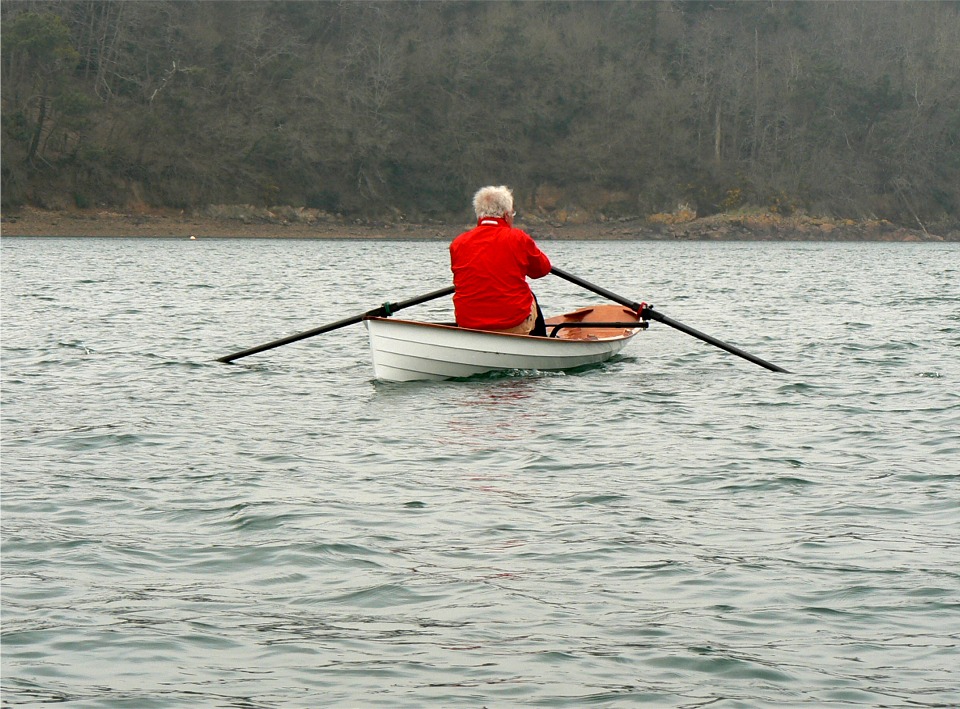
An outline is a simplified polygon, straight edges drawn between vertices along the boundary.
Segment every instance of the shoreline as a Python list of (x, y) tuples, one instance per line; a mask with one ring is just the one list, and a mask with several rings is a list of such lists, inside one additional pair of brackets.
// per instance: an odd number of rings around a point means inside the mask
[[(467, 224), (388, 222), (353, 220), (327, 215), (306, 221), (277, 218), (242, 218), (214, 217), (171, 210), (110, 211), (106, 210), (44, 210), (32, 207), (4, 211), (0, 219), (0, 236), (73, 237), (237, 238), (424, 240), (451, 240), (471, 226)], [(814, 241), (909, 242), (960, 242), (960, 230), (952, 230), (943, 235), (897, 226), (883, 220), (853, 221), (799, 216), (785, 217), (765, 212), (724, 214), (685, 220), (631, 218), (577, 223), (564, 223), (536, 216), (518, 219), (517, 225), (538, 240), (567, 240)]]

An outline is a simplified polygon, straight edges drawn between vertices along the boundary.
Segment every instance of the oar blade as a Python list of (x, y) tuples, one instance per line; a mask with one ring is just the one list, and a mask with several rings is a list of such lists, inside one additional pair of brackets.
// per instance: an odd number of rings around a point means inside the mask
[(661, 314), (650, 306), (645, 306), (642, 313), (643, 318), (655, 320), (703, 341), (761, 366), (771, 371), (782, 373), (789, 373), (788, 370), (742, 350), (733, 345), (729, 344)]
[(652, 319), (667, 325), (712, 345), (773, 371), (783, 373), (789, 373), (787, 370), (746, 352), (734, 346), (700, 332), (695, 329), (661, 314), (650, 306), (625, 298), (554, 266), (550, 272), (570, 282), (580, 286), (612, 301), (619, 303), (636, 311), (645, 319)]
[(338, 321), (310, 330), (237, 352), (217, 359), (218, 362), (229, 363), (241, 358), (324, 333), (361, 322), (368, 314), (363, 314)]
[(402, 309), (427, 302), (454, 293), (454, 286), (449, 286), (397, 303), (385, 303), (381, 306), (366, 312), (312, 329), (221, 357), (215, 361), (225, 363), (230, 363), (238, 359), (261, 352), (361, 322), (367, 317), (380, 316), (387, 316)]

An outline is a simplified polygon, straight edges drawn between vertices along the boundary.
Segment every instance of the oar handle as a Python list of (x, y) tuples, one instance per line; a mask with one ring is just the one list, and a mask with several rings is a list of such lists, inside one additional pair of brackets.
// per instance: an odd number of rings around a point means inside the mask
[(450, 286), (397, 303), (387, 303), (361, 314), (264, 344), (234, 353), (217, 359), (218, 362), (229, 363), (237, 359), (261, 352), (360, 322), (368, 317), (386, 317), (399, 310), (433, 300), (454, 293), (454, 287)]
[(384, 305), (365, 314), (364, 317), (373, 316), (387, 316), (393, 312), (409, 307), (427, 302), (454, 293), (454, 286), (449, 286), (444, 288), (403, 301), (394, 304), (386, 303)]

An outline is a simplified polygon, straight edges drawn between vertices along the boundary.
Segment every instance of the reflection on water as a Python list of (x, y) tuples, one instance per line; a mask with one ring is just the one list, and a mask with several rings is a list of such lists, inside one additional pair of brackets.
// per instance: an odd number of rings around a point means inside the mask
[(522, 440), (536, 434), (536, 409), (532, 408), (537, 402), (532, 381), (525, 377), (507, 378), (478, 383), (452, 383), (448, 386), (464, 387), (457, 394), (455, 404), (451, 409), (447, 423), (450, 434), (449, 443), (476, 449), (488, 448), (493, 440)]

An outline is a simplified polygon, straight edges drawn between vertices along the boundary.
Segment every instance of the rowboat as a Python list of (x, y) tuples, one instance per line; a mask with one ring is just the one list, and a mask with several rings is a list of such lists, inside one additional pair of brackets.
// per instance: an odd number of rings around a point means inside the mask
[(399, 310), (454, 294), (454, 286), (449, 286), (396, 303), (386, 302), (372, 310), (221, 357), (216, 360), (224, 363), (362, 322), (368, 327), (376, 377), (392, 381), (428, 380), (470, 376), (488, 371), (522, 369), (553, 370), (573, 368), (605, 361), (617, 354), (635, 334), (637, 329), (646, 329), (649, 320), (654, 320), (775, 372), (789, 373), (780, 367), (666, 316), (645, 303), (632, 301), (556, 267), (551, 267), (551, 273), (619, 304), (592, 306), (547, 320), (550, 337), (501, 334), (462, 328), (452, 325), (388, 319)]
[(621, 351), (638, 331), (646, 326), (636, 311), (620, 305), (594, 305), (546, 320), (548, 337), (497, 333), (458, 327), (450, 324), (430, 323), (376, 316), (366, 316), (363, 320), (369, 334), (375, 377), (380, 380), (396, 382), (458, 378), (499, 370), (564, 370), (607, 361)]

